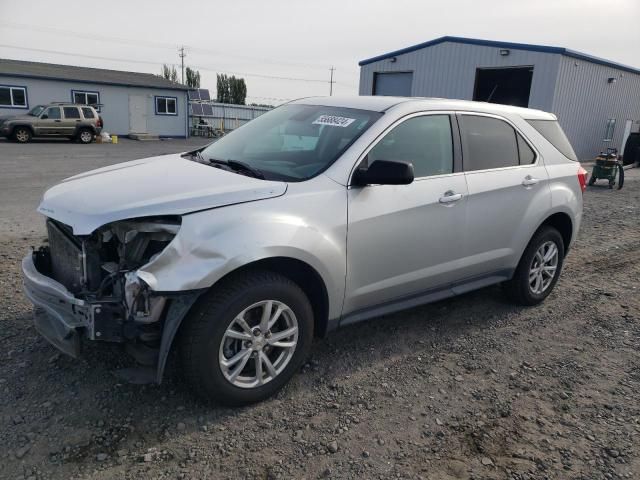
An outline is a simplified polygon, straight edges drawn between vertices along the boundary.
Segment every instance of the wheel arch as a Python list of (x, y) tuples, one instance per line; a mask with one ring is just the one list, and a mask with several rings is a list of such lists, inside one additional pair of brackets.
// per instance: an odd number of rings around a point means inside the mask
[(538, 227), (534, 233), (534, 236), (543, 226), (550, 226), (558, 230), (563, 240), (565, 257), (570, 247), (573, 237), (573, 221), (570, 215), (565, 212), (556, 212), (547, 217)]
[(210, 288), (211, 290), (230, 277), (254, 270), (266, 270), (283, 275), (298, 285), (309, 299), (314, 315), (314, 335), (320, 337), (326, 335), (329, 313), (329, 297), (326, 285), (319, 272), (309, 264), (299, 259), (283, 256), (276, 256), (259, 259), (241, 266), (227, 273), (213, 284)]
[[(314, 337), (324, 337), (329, 329), (329, 297), (327, 288), (323, 279), (316, 269), (304, 261), (290, 257), (277, 256), (264, 258), (248, 263), (228, 272), (208, 288), (197, 291), (182, 312), (174, 316), (170, 326), (166, 324), (163, 330), (161, 343), (156, 370), (156, 382), (161, 383), (168, 356), (183, 329), (184, 321), (202, 294), (216, 287), (233, 276), (241, 275), (245, 272), (260, 270), (266, 270), (283, 275), (298, 285), (309, 299), (314, 316)], [(169, 309), (173, 308), (170, 303)]]
[(22, 127), (26, 128), (30, 131), (32, 136), (35, 136), (35, 132), (33, 126), (27, 123), (18, 123), (16, 124), (11, 126), (11, 130), (9, 135), (13, 135), (16, 129)]

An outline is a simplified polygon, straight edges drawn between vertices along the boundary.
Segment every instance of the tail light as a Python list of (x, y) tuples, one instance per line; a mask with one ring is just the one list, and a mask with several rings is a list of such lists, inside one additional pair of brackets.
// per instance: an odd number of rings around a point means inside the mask
[(97, 124), (98, 127), (102, 127), (103, 125), (102, 119), (99, 115), (98, 117)]
[(583, 193), (586, 191), (587, 185), (588, 172), (581, 166), (580, 166), (577, 174), (579, 183), (581, 190)]

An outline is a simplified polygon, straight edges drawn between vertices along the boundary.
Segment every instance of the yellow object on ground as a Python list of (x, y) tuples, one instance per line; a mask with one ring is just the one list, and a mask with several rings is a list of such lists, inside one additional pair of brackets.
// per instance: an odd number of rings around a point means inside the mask
[(118, 136), (116, 135), (111, 135), (112, 144), (118, 144)]

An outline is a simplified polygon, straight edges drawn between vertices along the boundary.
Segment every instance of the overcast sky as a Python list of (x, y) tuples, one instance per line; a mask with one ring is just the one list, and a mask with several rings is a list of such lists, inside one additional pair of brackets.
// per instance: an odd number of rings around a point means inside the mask
[[(0, 0), (0, 58), (6, 58), (155, 73), (159, 73), (162, 63), (179, 65), (177, 46), (186, 46), (186, 64), (201, 70), (203, 88), (209, 88), (215, 96), (216, 73), (234, 73), (246, 78), (248, 90), (247, 103), (277, 103), (298, 97), (329, 94), (329, 68), (335, 65), (335, 94), (357, 94), (359, 60), (446, 35), (561, 46), (640, 68), (640, 0), (447, 0), (443, 1), (411, 0), (327, 0), (127, 1), (113, 0), (91, 3), (46, 0), (17, 3), (13, 0)], [(15, 8), (19, 4), (29, 8)]]

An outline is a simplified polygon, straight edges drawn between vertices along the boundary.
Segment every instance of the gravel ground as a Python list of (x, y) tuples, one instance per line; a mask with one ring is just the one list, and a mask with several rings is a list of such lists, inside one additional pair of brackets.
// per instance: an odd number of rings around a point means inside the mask
[[(498, 286), (343, 329), (316, 343), (310, 361), (279, 396), (255, 406), (235, 410), (201, 405), (187, 392), (174, 361), (163, 386), (138, 386), (118, 383), (111, 371), (129, 362), (124, 352), (94, 344), (81, 361), (62, 356), (37, 335), (31, 324), (31, 308), (21, 293), (19, 262), (28, 246), (39, 243), (43, 231), (39, 220), (26, 212), (35, 208), (39, 194), (16, 199), (0, 185), (0, 305), (0, 479), (138, 479), (299, 478), (515, 479), (570, 478), (575, 479), (640, 478), (640, 288), (640, 170), (630, 170), (622, 191), (593, 187), (585, 194), (585, 217), (580, 237), (569, 255), (562, 278), (545, 304), (529, 309), (507, 304)], [(32, 192), (42, 189), (43, 178), (27, 176), (10, 188)], [(79, 161), (65, 157), (73, 171), (108, 163), (108, 158)], [(0, 167), (6, 184), (5, 166), (19, 167), (0, 143)], [(24, 167), (31, 169), (37, 160), (29, 159)]]

